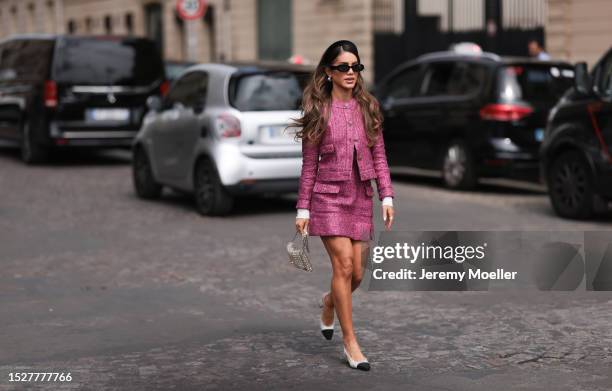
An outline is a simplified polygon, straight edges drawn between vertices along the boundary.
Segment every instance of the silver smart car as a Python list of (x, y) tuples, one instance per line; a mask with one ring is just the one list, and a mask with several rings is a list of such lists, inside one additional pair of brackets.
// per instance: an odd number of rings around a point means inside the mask
[(303, 90), (313, 71), (310, 67), (275, 63), (241, 63), (211, 64), (194, 65), (185, 70), (173, 83), (167, 95), (161, 100), (153, 95), (147, 102), (149, 110), (133, 143), (133, 180), (136, 192), (140, 198), (156, 198), (161, 195), (163, 186), (194, 193), (198, 211), (205, 215), (223, 215), (230, 211), (237, 196), (258, 193), (281, 193), (297, 191), (301, 165), (301, 145), (294, 140), (295, 129), (285, 129), (292, 118), (298, 117)]

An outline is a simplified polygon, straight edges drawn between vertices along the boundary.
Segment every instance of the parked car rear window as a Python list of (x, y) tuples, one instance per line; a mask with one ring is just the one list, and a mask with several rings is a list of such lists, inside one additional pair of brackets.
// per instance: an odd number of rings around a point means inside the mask
[(155, 44), (151, 41), (140, 39), (119, 39), (115, 40), (107, 39), (69, 37), (58, 42), (57, 53), (54, 68), (54, 79), (59, 82), (88, 85), (148, 85), (157, 80), (164, 78), (164, 70), (161, 58)]
[(418, 94), (418, 89), (422, 80), (419, 66), (411, 66), (393, 77), (382, 87), (382, 94), (385, 98), (402, 99), (413, 97)]
[(49, 74), (49, 65), (51, 60), (54, 44), (53, 40), (20, 39), (4, 43), (0, 48), (0, 80), (20, 79), (23, 80), (42, 80), (48, 78)]
[(572, 87), (574, 78), (574, 71), (571, 67), (543, 64), (516, 64), (502, 67), (499, 72), (499, 90), (500, 98), (505, 101), (514, 101), (516, 100), (554, 102), (558, 100), (568, 88)]
[(230, 83), (229, 92), (229, 99), (231, 105), (242, 111), (263, 111), (286, 110), (298, 110), (300, 107), (304, 87), (309, 77), (308, 73), (277, 71), (241, 75), (232, 79)]
[(442, 62), (429, 64), (421, 88), (422, 95), (427, 96), (440, 96), (442, 95), (455, 96), (469, 95), (480, 91), (486, 81), (488, 72), (486, 67), (480, 64), (474, 63), (456, 61), (454, 62)]

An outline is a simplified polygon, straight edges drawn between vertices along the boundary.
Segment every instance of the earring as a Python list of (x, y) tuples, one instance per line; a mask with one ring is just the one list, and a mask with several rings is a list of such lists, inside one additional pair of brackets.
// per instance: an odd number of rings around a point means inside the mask
[(327, 79), (327, 81), (330, 82), (331, 80), (331, 78), (328, 74)]

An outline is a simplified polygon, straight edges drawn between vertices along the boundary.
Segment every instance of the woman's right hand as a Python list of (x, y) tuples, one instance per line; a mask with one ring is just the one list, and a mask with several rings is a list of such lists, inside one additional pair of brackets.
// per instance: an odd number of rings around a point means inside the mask
[(296, 223), (295, 221), (296, 229), (301, 235), (302, 233), (303, 236), (304, 232), (308, 232), (308, 229), (309, 219), (301, 218), (296, 218)]

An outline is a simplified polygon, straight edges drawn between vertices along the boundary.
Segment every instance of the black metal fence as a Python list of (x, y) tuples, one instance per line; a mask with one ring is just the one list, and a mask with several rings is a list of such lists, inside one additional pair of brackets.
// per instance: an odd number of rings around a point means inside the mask
[[(506, 10), (511, 11), (513, 15), (506, 15), (505, 27), (502, 12), (502, 0), (483, 0), (485, 18), (482, 29), (462, 31), (453, 30), (451, 21), (443, 31), (440, 27), (440, 17), (418, 15), (417, 0), (405, 0), (405, 27), (402, 34), (376, 32), (374, 36), (375, 81), (379, 80), (398, 65), (426, 53), (434, 51), (447, 50), (452, 43), (463, 42), (473, 42), (481, 46), (483, 50), (503, 55), (520, 56), (528, 56), (528, 41), (535, 38), (544, 44), (544, 29), (540, 14), (530, 18), (516, 19), (514, 8), (506, 6)], [(525, 15), (529, 15), (530, 8), (519, 10)], [(452, 19), (452, 12), (449, 12), (449, 19)], [(492, 23), (495, 29), (490, 29)], [(539, 9), (533, 11), (540, 13)]]

